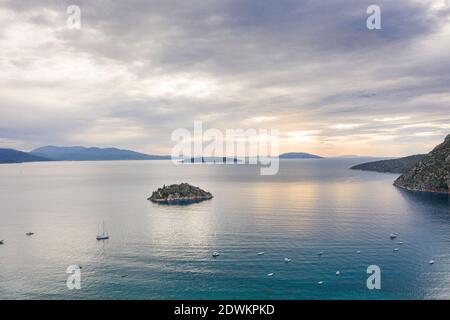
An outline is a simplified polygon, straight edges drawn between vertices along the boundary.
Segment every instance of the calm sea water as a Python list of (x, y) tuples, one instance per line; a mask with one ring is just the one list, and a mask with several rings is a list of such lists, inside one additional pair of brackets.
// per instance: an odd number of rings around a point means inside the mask
[[(360, 159), (326, 159), (322, 160), (282, 160), (279, 175), (260, 177), (258, 167), (237, 165), (191, 165), (175, 166), (168, 161), (102, 162), (67, 162), (0, 165), (0, 238), (6, 241), (0, 248), (0, 299), (427, 299), (450, 298), (450, 202), (448, 196), (405, 192), (392, 186), (395, 175), (348, 170), (349, 166), (365, 161)], [(153, 204), (145, 199), (162, 184), (188, 182), (212, 192), (215, 196), (213, 200), (187, 206), (165, 206)], [(66, 286), (66, 268), (74, 263), (82, 266), (82, 289), (70, 291)], [(374, 264), (380, 266), (382, 290), (369, 291), (366, 286), (366, 267)], [(109, 241), (97, 242), (95, 238), (104, 220), (111, 237)], [(214, 260), (210, 254), (218, 250), (222, 255)], [(389, 233), (398, 233), (398, 239), (390, 240)], [(31, 238), (25, 235), (28, 230), (36, 233)], [(284, 257), (292, 258), (291, 264), (284, 263)], [(264, 250), (265, 256), (256, 255)]]

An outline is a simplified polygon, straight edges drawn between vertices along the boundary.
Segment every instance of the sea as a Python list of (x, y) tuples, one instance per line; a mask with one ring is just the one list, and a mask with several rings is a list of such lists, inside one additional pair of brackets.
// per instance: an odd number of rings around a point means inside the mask
[[(448, 195), (410, 192), (396, 188), (392, 184), (398, 175), (350, 170), (351, 166), (370, 160), (361, 158), (281, 160), (278, 175), (261, 176), (259, 166), (238, 164), (175, 164), (170, 161), (49, 162), (0, 165), (0, 239), (5, 241), (0, 247), (0, 299), (274, 299), (334, 299), (450, 299), (450, 203)], [(186, 182), (211, 192), (215, 198), (200, 203), (174, 206), (155, 204), (146, 199), (160, 186)], [(102, 231), (103, 225), (111, 239), (97, 242), (96, 237)], [(80, 289), (71, 287), (75, 275)], [(370, 286), (376, 276), (380, 287)], [(373, 275), (374, 266), (380, 270)], [(213, 258), (214, 251), (221, 255)]]

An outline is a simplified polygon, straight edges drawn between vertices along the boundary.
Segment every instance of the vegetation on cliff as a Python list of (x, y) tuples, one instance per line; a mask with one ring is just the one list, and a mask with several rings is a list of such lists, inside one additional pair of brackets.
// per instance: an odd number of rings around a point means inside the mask
[(450, 135), (448, 135), (443, 143), (439, 145), (427, 155), (420, 160), (411, 168), (397, 179), (394, 183), (395, 186), (410, 190), (432, 192), (449, 193), (450, 187)]

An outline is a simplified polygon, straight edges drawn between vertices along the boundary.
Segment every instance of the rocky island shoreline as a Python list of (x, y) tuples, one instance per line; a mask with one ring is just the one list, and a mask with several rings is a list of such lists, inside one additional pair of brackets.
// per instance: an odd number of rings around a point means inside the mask
[(443, 193), (450, 194), (450, 135), (447, 135), (444, 142), (435, 147), (431, 152), (425, 155), (421, 154), (395, 159), (384, 160), (364, 163), (351, 167), (352, 170), (359, 170), (380, 172), (389, 173), (402, 173), (394, 182), (394, 186), (411, 191), (415, 191), (437, 193)]
[(442, 193), (450, 193), (450, 135), (448, 135), (443, 143), (436, 147), (427, 155), (420, 160), (411, 168), (400, 176), (394, 183), (395, 186), (413, 191), (418, 191)]
[(211, 193), (201, 189), (199, 187), (193, 186), (187, 183), (182, 183), (180, 184), (174, 184), (160, 188), (152, 193), (151, 197), (147, 198), (152, 202), (162, 204), (185, 204), (194, 203), (206, 200), (210, 200), (214, 197)]

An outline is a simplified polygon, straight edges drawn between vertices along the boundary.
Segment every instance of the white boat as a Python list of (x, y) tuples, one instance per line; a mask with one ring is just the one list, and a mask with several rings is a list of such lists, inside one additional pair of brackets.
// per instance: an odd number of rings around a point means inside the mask
[(430, 260), (429, 263), (431, 265), (435, 264), (434, 263), (434, 260)]
[(396, 244), (400, 245), (403, 245), (403, 242), (399, 242)]
[(256, 255), (261, 256), (265, 254), (265, 252), (260, 252)]
[(393, 234), (390, 234), (390, 239), (393, 240), (397, 238), (397, 235)]
[(221, 255), (216, 251), (214, 252), (213, 252), (212, 256), (215, 257), (217, 257)]
[(105, 232), (104, 221), (103, 223), (102, 234), (98, 235), (97, 235), (96, 239), (99, 241), (104, 240), (108, 240), (109, 238), (109, 236), (107, 232)]
[(323, 252), (321, 251), (317, 254), (320, 256), (324, 255), (323, 254)]
[(358, 250), (356, 253), (359, 254), (362, 252)]
[(336, 276), (339, 276), (340, 275), (340, 271), (337, 271), (336, 274)]
[(275, 274), (274, 273), (271, 273), (267, 274), (267, 276), (271, 277)]
[(323, 284), (323, 281), (319, 281), (318, 284), (321, 285)]
[(398, 248), (394, 248), (393, 250), (394, 252), (398, 252), (400, 250)]
[(284, 258), (284, 262), (287, 263), (291, 262), (291, 259), (289, 258)]

